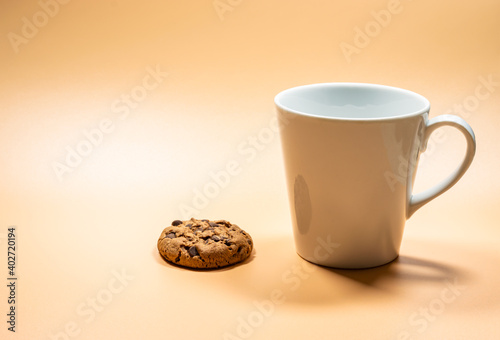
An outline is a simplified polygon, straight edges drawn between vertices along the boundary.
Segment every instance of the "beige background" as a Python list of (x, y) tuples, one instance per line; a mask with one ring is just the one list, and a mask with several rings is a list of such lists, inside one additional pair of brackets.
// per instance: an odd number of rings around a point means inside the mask
[[(500, 44), (499, 1), (399, 1), (307, 1), (219, 0), (226, 12), (217, 13), (213, 1), (73, 1), (55, 6), (52, 0), (0, 3), (0, 255), (0, 319), (2, 339), (279, 339), (496, 339), (500, 335), (499, 212)], [(417, 212), (408, 222), (399, 259), (389, 265), (365, 271), (334, 270), (310, 265), (295, 255), (278, 136), (269, 129), (274, 116), (273, 95), (286, 88), (309, 83), (340, 81), (371, 82), (407, 88), (425, 96), (432, 102), (431, 116), (457, 112), (460, 105), (469, 109), (461, 114), (474, 127), (478, 145), (475, 161), (464, 177), (454, 188)], [(194, 193), (213, 181), (209, 175), (237, 163), (240, 172), (193, 216), (201, 218), (226, 218), (253, 234), (256, 249), (250, 261), (231, 269), (207, 272), (186, 271), (166, 264), (157, 254), (156, 241), (162, 229), (175, 219), (182, 217), (181, 206), (193, 206)], [(445, 128), (423, 159), (416, 182), (418, 191), (439, 181), (458, 164), (464, 152), (464, 142), (458, 132)], [(17, 225), (17, 333), (7, 332), (7, 227)], [(53, 164), (65, 164), (68, 151), (86, 143), (85, 133), (107, 123), (113, 126), (72, 171), (58, 177)], [(154, 68), (167, 73), (153, 90), (142, 89), (143, 78)], [(124, 110), (122, 99), (133, 94), (137, 99), (125, 118), (113, 105)], [(477, 100), (477, 88), (489, 77), (494, 85)], [(390, 9), (394, 11), (380, 26), (372, 14)], [(359, 49), (347, 58), (341, 49), (347, 43)], [(368, 29), (371, 36), (355, 39), (357, 30)], [(47, 4), (52, 16), (44, 15), (40, 3)], [(27, 20), (41, 27), (25, 28)], [(125, 271), (122, 283), (115, 277)], [(269, 302), (279, 294), (281, 301)]]

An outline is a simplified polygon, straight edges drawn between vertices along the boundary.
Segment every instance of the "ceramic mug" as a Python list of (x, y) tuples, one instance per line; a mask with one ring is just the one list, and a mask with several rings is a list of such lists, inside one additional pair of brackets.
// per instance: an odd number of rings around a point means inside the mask
[[(295, 87), (279, 93), (275, 98), (278, 115), (296, 249), (299, 255), (310, 262), (335, 268), (366, 268), (382, 265), (392, 261), (398, 256), (406, 220), (418, 209), (453, 186), (462, 176), (471, 164), (475, 153), (475, 137), (471, 128), (462, 118), (452, 115), (443, 115), (429, 119), (430, 102), (421, 95), (402, 89), (381, 85), (354, 83), (325, 83)], [(466, 155), (458, 169), (438, 185), (418, 194), (412, 192), (419, 155), (424, 151), (429, 137), (434, 130), (443, 126), (453, 126), (463, 133), (467, 142)]]

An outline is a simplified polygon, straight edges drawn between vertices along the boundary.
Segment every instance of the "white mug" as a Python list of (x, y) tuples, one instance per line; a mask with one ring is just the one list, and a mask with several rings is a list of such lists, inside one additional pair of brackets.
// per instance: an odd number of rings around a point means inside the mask
[[(310, 262), (335, 268), (367, 268), (386, 264), (398, 257), (406, 220), (418, 209), (453, 186), (462, 176), (471, 164), (475, 153), (475, 137), (471, 128), (462, 118), (452, 115), (443, 115), (428, 119), (430, 102), (420, 95), (403, 89), (381, 85), (354, 83), (326, 83), (295, 87), (279, 93), (275, 98), (278, 115), (296, 249), (299, 255)], [(412, 192), (419, 155), (424, 151), (430, 135), (434, 130), (443, 126), (452, 126), (462, 132), (467, 142), (467, 152), (459, 168), (438, 185), (418, 194)]]

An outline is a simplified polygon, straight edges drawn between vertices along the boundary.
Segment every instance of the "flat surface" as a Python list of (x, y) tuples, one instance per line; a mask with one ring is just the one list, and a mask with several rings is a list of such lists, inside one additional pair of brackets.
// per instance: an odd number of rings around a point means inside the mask
[[(360, 2), (320, 1), (162, 1), (142, 3), (127, 1), (73, 1), (56, 6), (48, 0), (0, 3), (0, 226), (0, 338), (5, 339), (272, 339), (497, 339), (500, 335), (500, 253), (499, 249), (500, 59), (498, 1), (381, 1)], [(444, 113), (460, 114), (472, 125), (478, 139), (477, 155), (470, 169), (455, 187), (417, 212), (407, 223), (399, 259), (388, 265), (365, 271), (334, 270), (305, 263), (294, 251), (279, 140), (273, 128), (275, 94), (287, 88), (312, 82), (374, 82), (413, 90), (431, 100), (431, 117)], [(163, 228), (174, 219), (189, 217), (227, 219), (251, 233), (256, 249), (249, 261), (230, 269), (199, 272), (171, 266), (159, 257), (155, 244)], [(430, 186), (451, 172), (463, 156), (465, 144), (461, 135), (450, 128), (434, 135), (418, 170), (417, 191)], [(7, 229), (16, 225), (16, 333), (8, 332)], [(211, 197), (205, 199), (198, 194), (206, 189)]]

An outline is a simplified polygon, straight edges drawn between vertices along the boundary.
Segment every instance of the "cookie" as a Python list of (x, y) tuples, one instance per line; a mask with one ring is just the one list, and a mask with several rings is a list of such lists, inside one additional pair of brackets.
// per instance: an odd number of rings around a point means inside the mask
[(204, 219), (202, 220), (192, 219), (185, 221), (176, 220), (172, 222), (171, 226), (165, 228), (158, 239), (157, 246), (160, 253), (165, 260), (178, 265), (191, 268), (219, 268), (231, 265), (243, 261), (248, 258), (252, 251), (253, 247), (253, 242), (251, 236), (236, 225), (224, 220), (217, 220), (211, 221)]

